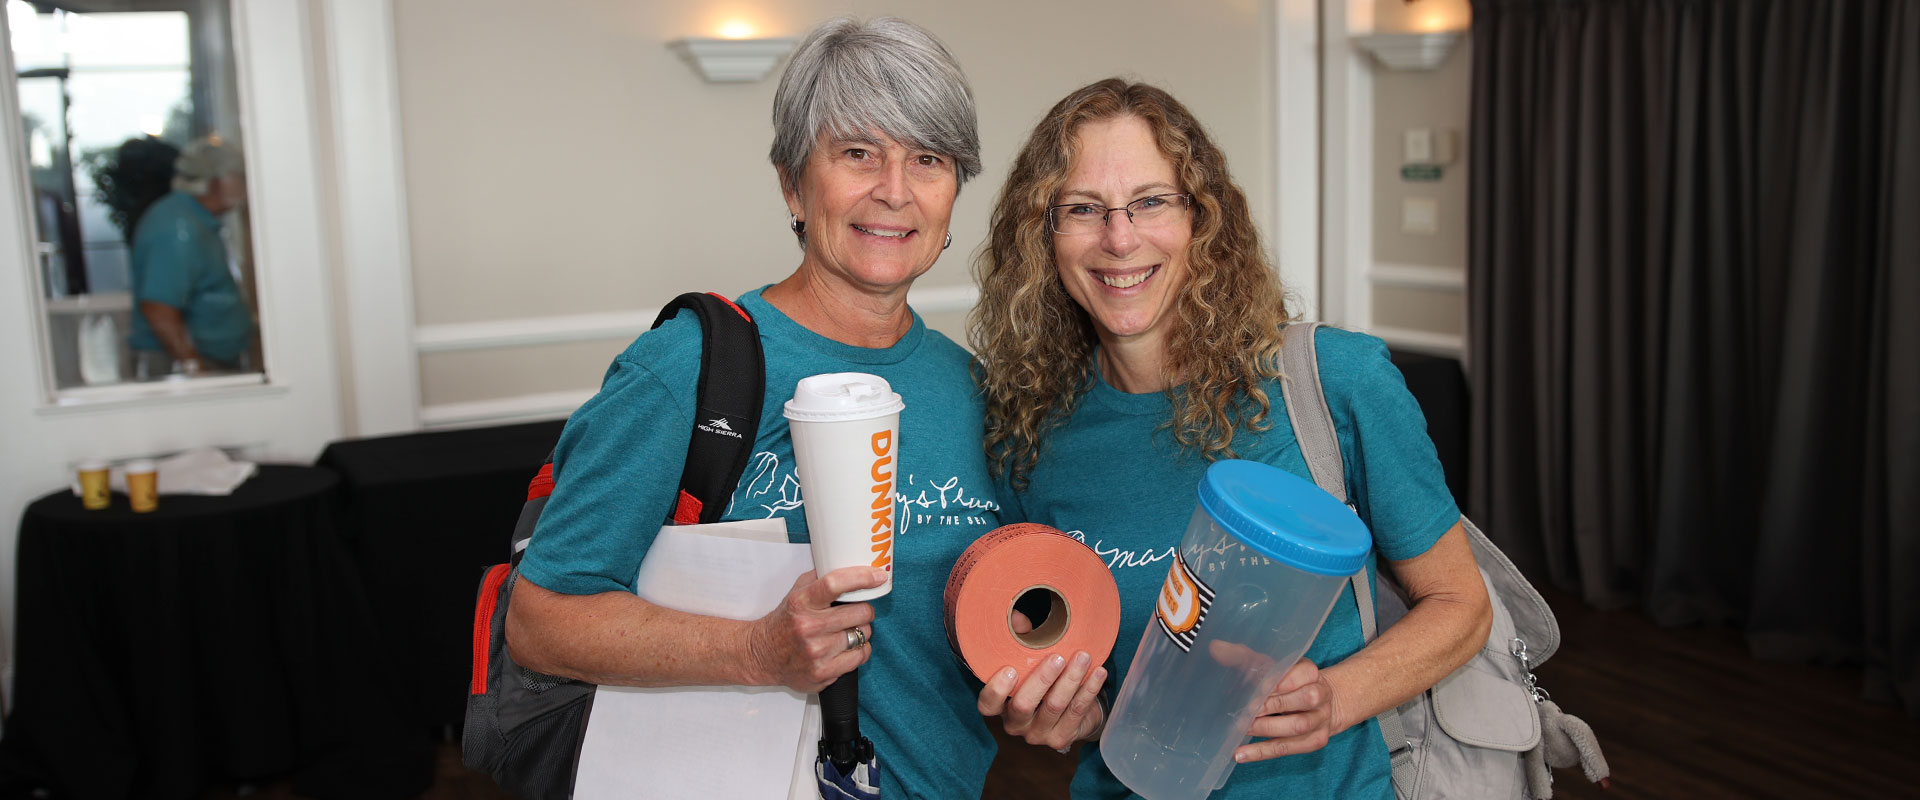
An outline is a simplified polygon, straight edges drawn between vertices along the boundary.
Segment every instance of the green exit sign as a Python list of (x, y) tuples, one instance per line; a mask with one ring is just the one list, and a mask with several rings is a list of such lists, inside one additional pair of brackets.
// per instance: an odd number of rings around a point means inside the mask
[(1403, 165), (1400, 172), (1403, 180), (1411, 182), (1436, 182), (1441, 179), (1442, 169), (1440, 165), (1426, 164)]

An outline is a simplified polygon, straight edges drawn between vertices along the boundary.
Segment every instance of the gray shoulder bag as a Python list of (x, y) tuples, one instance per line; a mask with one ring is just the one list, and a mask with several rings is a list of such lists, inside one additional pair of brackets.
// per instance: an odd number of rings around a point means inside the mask
[[(1552, 797), (1552, 768), (1580, 765), (1587, 779), (1605, 786), (1610, 772), (1589, 726), (1561, 710), (1537, 684), (1531, 669), (1545, 662), (1559, 646), (1559, 631), (1550, 607), (1508, 559), (1469, 519), (1461, 518), (1488, 593), (1494, 618), (1487, 642), (1469, 662), (1415, 698), (1376, 717), (1392, 759), (1392, 778), (1397, 800), (1544, 800)], [(1299, 444), (1316, 484), (1348, 505), (1343, 456), (1319, 376), (1314, 337), (1318, 322), (1287, 326), (1282, 349), (1283, 398)], [(1393, 591), (1381, 592), (1377, 610), (1365, 569), (1351, 579), (1366, 642), (1372, 642), (1379, 628), (1390, 626), (1408, 611), (1403, 591), (1382, 573), (1377, 581)]]

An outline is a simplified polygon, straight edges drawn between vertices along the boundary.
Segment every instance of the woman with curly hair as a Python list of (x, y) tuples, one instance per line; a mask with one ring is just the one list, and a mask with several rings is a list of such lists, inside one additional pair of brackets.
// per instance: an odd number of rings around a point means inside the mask
[[(1310, 478), (1281, 401), (1279, 353), (1291, 316), (1241, 191), (1228, 174), (1224, 157), (1186, 107), (1159, 88), (1111, 79), (1076, 90), (1052, 109), (1020, 152), (992, 215), (989, 246), (975, 266), (982, 294), (970, 324), (987, 411), (987, 449), (997, 477), (1011, 486), (1026, 518), (1071, 532), (1105, 558), (1121, 590), (1123, 632), (1108, 666), (1090, 664), (1084, 654), (1044, 665), (1018, 686), (1005, 671), (984, 687), (978, 701), (983, 714), (1002, 715), (1008, 733), (1055, 748), (1087, 739), (1072, 786), (1075, 799), (1130, 796), (1100, 758), (1097, 741), (1105, 713), (1094, 698), (1123, 680), (1139, 643), (1127, 632), (1145, 630), (1206, 465), (1223, 457), (1262, 461)], [(1411, 612), (1364, 647), (1358, 611), (1348, 589), (1311, 647), (1266, 700), (1221, 797), (1393, 798), (1388, 754), (1373, 717), (1433, 685), (1469, 659), (1487, 635), (1492, 612), (1420, 411), (1378, 338), (1324, 327), (1316, 336), (1323, 382), (1346, 462), (1353, 503), (1374, 534), (1374, 549), (1411, 595)]]

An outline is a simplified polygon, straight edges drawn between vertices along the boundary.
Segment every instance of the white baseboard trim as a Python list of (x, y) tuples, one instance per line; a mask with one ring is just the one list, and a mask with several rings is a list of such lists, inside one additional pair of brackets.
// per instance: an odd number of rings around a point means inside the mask
[[(649, 329), (660, 309), (656, 307), (629, 311), (600, 312), (462, 323), (431, 324), (415, 327), (414, 346), (420, 354), (545, 345), (613, 339), (631, 340)], [(970, 285), (912, 290), (909, 296), (909, 303), (920, 313), (942, 313), (969, 310), (978, 299), (978, 290)]]
[(1392, 263), (1374, 263), (1367, 276), (1373, 285), (1432, 290), (1464, 291), (1466, 280), (1464, 268)]
[(1437, 333), (1408, 329), (1377, 326), (1365, 331), (1384, 340), (1393, 348), (1463, 359), (1465, 350), (1465, 339), (1462, 335)]
[(423, 428), (440, 429), (560, 419), (564, 419), (596, 393), (594, 389), (584, 389), (530, 394), (489, 400), (441, 404), (423, 407), (420, 416)]

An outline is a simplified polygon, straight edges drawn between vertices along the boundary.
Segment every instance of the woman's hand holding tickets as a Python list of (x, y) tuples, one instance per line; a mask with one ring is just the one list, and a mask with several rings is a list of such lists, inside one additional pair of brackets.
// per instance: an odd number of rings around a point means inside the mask
[(818, 577), (811, 571), (801, 574), (779, 606), (749, 627), (747, 650), (762, 685), (783, 685), (801, 692), (816, 693), (842, 675), (859, 667), (870, 657), (874, 611), (870, 603), (858, 602), (834, 605), (834, 600), (845, 593), (881, 586), (887, 581), (888, 572), (877, 568), (858, 566), (839, 569)]
[[(1001, 668), (983, 688), (978, 698), (978, 711), (985, 716), (1002, 716), (1005, 732), (1027, 742), (1063, 751), (1075, 742), (1096, 738), (1104, 723), (1104, 714), (1098, 702), (1098, 695), (1107, 676), (1106, 668), (1092, 666), (1090, 655), (1082, 650), (1069, 659), (1057, 654), (1044, 661), (1016, 686), (1016, 671), (1011, 667)], [(1032, 626), (1025, 615), (1015, 611), (1013, 627), (1018, 634), (1030, 631)]]

